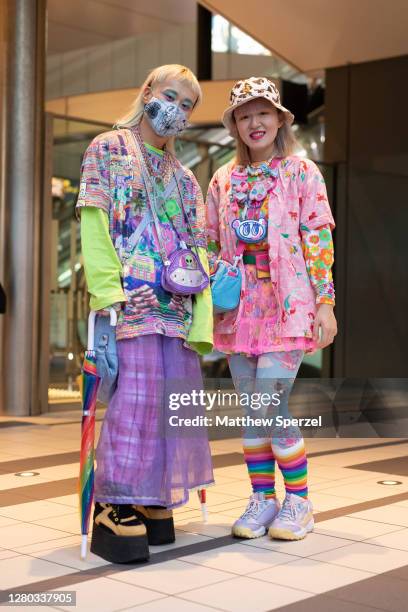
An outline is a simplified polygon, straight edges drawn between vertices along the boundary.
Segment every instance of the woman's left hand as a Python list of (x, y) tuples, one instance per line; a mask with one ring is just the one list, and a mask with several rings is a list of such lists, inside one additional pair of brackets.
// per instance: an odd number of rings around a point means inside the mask
[[(337, 333), (337, 322), (333, 310), (333, 305), (327, 304), (319, 304), (317, 307), (317, 313), (314, 321), (313, 334), (313, 338), (317, 343), (316, 350), (324, 348), (332, 343)], [(319, 329), (321, 329), (321, 336), (319, 341)]]

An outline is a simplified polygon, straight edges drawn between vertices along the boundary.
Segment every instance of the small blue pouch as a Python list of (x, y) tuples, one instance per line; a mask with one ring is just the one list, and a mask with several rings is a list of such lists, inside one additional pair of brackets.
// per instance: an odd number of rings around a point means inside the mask
[(242, 283), (242, 277), (236, 261), (232, 264), (221, 260), (218, 264), (216, 271), (211, 277), (211, 287), (214, 313), (221, 313), (233, 310), (238, 306), (240, 299), (240, 295)]
[(116, 389), (118, 373), (118, 361), (116, 341), (116, 326), (111, 324), (111, 319), (107, 316), (96, 316), (94, 336), (94, 348), (96, 355), (96, 360), (97, 372), (101, 379), (98, 390), (97, 397), (98, 401), (108, 404)]

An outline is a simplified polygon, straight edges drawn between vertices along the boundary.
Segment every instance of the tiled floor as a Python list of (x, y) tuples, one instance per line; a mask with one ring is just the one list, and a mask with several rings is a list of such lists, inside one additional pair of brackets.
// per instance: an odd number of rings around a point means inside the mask
[[(215, 466), (216, 486), (207, 489), (208, 522), (202, 523), (198, 498), (192, 493), (189, 503), (175, 512), (177, 536), (175, 545), (151, 548), (151, 563), (135, 566), (112, 565), (90, 553), (85, 561), (79, 558), (79, 521), (77, 513), (76, 479), (78, 468), (79, 412), (31, 418), (32, 425), (0, 428), (0, 590), (72, 590), (76, 592), (76, 607), (53, 607), (68, 610), (110, 612), (129, 609), (144, 612), (260, 611), (281, 610), (300, 612), (313, 609), (356, 612), (374, 610), (400, 611), (408, 609), (403, 593), (408, 594), (408, 478), (406, 465), (408, 444), (405, 440), (355, 439), (307, 439), (310, 482), (310, 497), (314, 504), (316, 525), (313, 533), (300, 542), (273, 541), (266, 537), (248, 541), (233, 539), (230, 535), (231, 523), (244, 509), (250, 488), (238, 438), (211, 442)], [(36, 470), (40, 475), (30, 478), (17, 477), (15, 473), (23, 470)], [(394, 479), (403, 483), (398, 486), (382, 486), (378, 480)], [(283, 482), (278, 474), (278, 493), (283, 496)], [(396, 474), (388, 473), (391, 465)]]

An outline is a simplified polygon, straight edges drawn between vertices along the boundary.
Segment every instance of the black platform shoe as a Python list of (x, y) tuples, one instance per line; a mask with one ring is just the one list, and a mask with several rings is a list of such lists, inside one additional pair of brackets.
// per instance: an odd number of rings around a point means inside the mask
[(150, 506), (134, 505), (133, 508), (138, 518), (143, 522), (146, 527), (148, 540), (149, 545), (159, 545), (173, 543), (175, 540), (175, 534), (173, 516), (172, 511), (160, 506)]
[(141, 561), (147, 561), (149, 557), (149, 551), (146, 527), (137, 517), (133, 507), (129, 505), (119, 505), (95, 502), (92, 537), (90, 551), (112, 563), (127, 563)]

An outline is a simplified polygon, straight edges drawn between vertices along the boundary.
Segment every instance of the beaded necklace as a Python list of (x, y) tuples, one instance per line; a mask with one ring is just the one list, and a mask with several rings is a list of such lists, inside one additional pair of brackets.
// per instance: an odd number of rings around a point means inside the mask
[(279, 162), (279, 158), (273, 158), (255, 166), (251, 165), (245, 166), (237, 166), (231, 176), (231, 182), (230, 201), (233, 212), (238, 213), (239, 207), (244, 208), (241, 217), (233, 220), (231, 225), (238, 239), (243, 242), (251, 244), (255, 244), (263, 241), (267, 234), (268, 219), (261, 211), (262, 205), (268, 195), (273, 189), (278, 172), (277, 166)]
[(158, 169), (155, 168), (152, 163), (149, 155), (142, 138), (140, 131), (140, 127), (136, 125), (133, 129), (138, 144), (146, 167), (151, 178), (157, 185), (162, 181), (164, 185), (167, 184), (173, 175), (173, 165), (172, 156), (165, 148), (164, 151), (163, 158)]
[(260, 208), (265, 198), (272, 189), (274, 185), (275, 180), (278, 175), (277, 163), (279, 158), (272, 158), (257, 165), (237, 166), (234, 170), (231, 177), (231, 185), (230, 200), (234, 212), (238, 212), (238, 206), (243, 207)]

